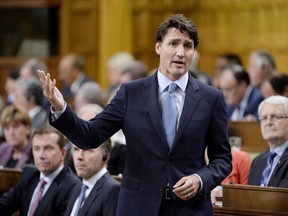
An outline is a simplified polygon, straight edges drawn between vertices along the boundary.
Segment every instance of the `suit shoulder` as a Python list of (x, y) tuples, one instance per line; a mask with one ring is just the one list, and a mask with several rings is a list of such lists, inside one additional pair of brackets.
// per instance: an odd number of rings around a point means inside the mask
[(210, 93), (218, 95), (218, 94), (222, 92), (218, 89), (212, 86), (202, 82), (198, 80), (193, 78), (193, 79), (197, 84), (199, 86), (200, 90), (202, 90), (206, 92), (212, 94)]
[(70, 178), (72, 180), (77, 182), (81, 182), (80, 178), (67, 166), (64, 166), (64, 168), (66, 172), (66, 178)]
[(130, 81), (126, 83), (123, 84), (125, 84), (129, 87), (132, 87), (142, 85), (145, 83), (149, 83), (149, 82), (153, 81), (153, 77), (144, 77), (146, 78), (141, 78), (136, 80)]
[(37, 169), (35, 165), (31, 164), (26, 164), (28, 165), (25, 165), (22, 171), (22, 175), (24, 176), (28, 175), (26, 176), (31, 176), (36, 174), (40, 174), (39, 170)]
[(258, 161), (263, 159), (264, 158), (267, 153), (268, 155), (269, 149), (265, 150), (267, 151), (262, 152), (256, 156), (253, 160), (253, 163), (258, 162)]
[(81, 182), (80, 178), (76, 176), (73, 172), (68, 166), (64, 166), (63, 170), (62, 170), (56, 178), (57, 178), (57, 182), (58, 181), (64, 182), (65, 186), (71, 185), (70, 186), (77, 184), (80, 184)]

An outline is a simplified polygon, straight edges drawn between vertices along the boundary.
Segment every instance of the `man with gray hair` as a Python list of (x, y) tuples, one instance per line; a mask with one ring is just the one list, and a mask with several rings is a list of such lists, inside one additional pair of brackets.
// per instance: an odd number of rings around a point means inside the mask
[(110, 85), (107, 91), (107, 95), (109, 99), (110, 96), (119, 85), (121, 82), (121, 74), (124, 69), (126, 66), (128, 64), (133, 61), (134, 61), (134, 58), (130, 53), (122, 51), (123, 52), (118, 52), (113, 55), (108, 59), (107, 64), (107, 73), (109, 81), (109, 85)]
[(38, 74), (37, 71), (39, 70), (43, 70), (47, 72), (48, 72), (47, 66), (40, 60), (37, 58), (31, 58), (29, 59), (23, 63), (23, 64), (20, 68), (19, 72), (21, 77), (25, 77), (26, 78), (30, 77), (34, 77), (38, 78)]
[(259, 118), (261, 126), (261, 130), (263, 138), (268, 142), (269, 149), (263, 152), (254, 159), (250, 170), (248, 180), (248, 184), (253, 185), (276, 187), (288, 187), (288, 98), (283, 96), (270, 96), (263, 101), (262, 101), (258, 108)]
[(255, 51), (251, 53), (249, 60), (248, 71), (250, 77), (251, 83), (252, 86), (259, 87), (265, 79), (276, 73), (276, 64), (274, 59), (272, 55), (267, 51), (263, 50), (258, 50), (260, 51)]
[(75, 112), (78, 112), (81, 108), (82, 107), (87, 104), (97, 104), (104, 108), (106, 104), (102, 90), (99, 84), (93, 81), (91, 81), (84, 83), (79, 89), (75, 96), (74, 102), (73, 100)]
[(44, 98), (43, 94), (43, 90), (40, 81), (36, 77), (24, 78), (20, 78), (22, 77), (18, 78), (15, 84), (15, 100), (13, 101), (13, 105), (17, 107), (21, 106), (25, 108), (29, 113), (32, 123), (32, 132), (37, 128), (41, 127), (42, 126), (47, 123), (47, 112), (42, 106)]

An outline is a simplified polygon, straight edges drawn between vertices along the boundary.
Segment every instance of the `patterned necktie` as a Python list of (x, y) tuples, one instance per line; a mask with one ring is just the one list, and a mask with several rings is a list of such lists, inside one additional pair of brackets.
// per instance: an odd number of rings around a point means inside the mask
[(173, 83), (172, 82), (169, 86), (168, 91), (164, 98), (163, 99), (163, 106), (162, 115), (163, 125), (165, 130), (166, 138), (170, 149), (173, 143), (176, 131), (177, 125), (177, 117), (178, 115), (175, 100), (173, 96), (173, 94), (177, 87), (178, 87), (177, 84)]
[(88, 188), (88, 186), (84, 184), (83, 183), (79, 197), (79, 198), (77, 206), (75, 213), (75, 216), (76, 216), (78, 215), (82, 205), (85, 199), (85, 193)]
[(269, 154), (267, 161), (267, 165), (263, 171), (260, 183), (260, 186), (267, 186), (268, 182), (268, 178), (270, 174), (272, 167), (274, 159), (277, 155), (278, 154), (273, 151), (272, 150)]
[(43, 179), (45, 178), (42, 178), (39, 183), (38, 186), (39, 184), (35, 199), (31, 207), (30, 216), (33, 216), (42, 198), (44, 187), (46, 183), (47, 182)]

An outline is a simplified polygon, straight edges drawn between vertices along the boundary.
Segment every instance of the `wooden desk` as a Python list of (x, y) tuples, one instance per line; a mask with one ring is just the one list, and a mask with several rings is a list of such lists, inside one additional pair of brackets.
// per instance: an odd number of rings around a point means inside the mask
[(21, 172), (23, 172), (19, 169), (1, 168), (0, 169), (0, 196), (3, 193), (7, 191), (16, 184), (19, 180), (21, 176)]
[(229, 121), (228, 126), (228, 135), (231, 136), (238, 136), (242, 138), (242, 144), (241, 148), (243, 151), (250, 152), (261, 152), (268, 148), (268, 143), (263, 139), (260, 127), (260, 123), (258, 122), (241, 122)]
[(214, 212), (214, 216), (288, 216), (288, 213), (282, 212), (264, 211), (260, 210), (238, 209), (226, 207), (213, 207)]
[(239, 215), (260, 216), (288, 215), (288, 207), (287, 203), (288, 197), (288, 188), (261, 187), (257, 186), (237, 185), (223, 185), (223, 207), (214, 207), (215, 216), (237, 216)]

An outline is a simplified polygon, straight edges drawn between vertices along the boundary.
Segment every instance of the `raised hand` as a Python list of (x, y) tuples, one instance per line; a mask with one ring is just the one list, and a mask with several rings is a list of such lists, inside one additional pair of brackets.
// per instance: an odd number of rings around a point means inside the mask
[(50, 75), (49, 73), (45, 74), (45, 72), (40, 70), (38, 70), (38, 74), (40, 81), (42, 85), (43, 91), (44, 96), (45, 96), (57, 112), (58, 111), (64, 109), (65, 103), (63, 96), (56, 86), (56, 79), (51, 80)]

